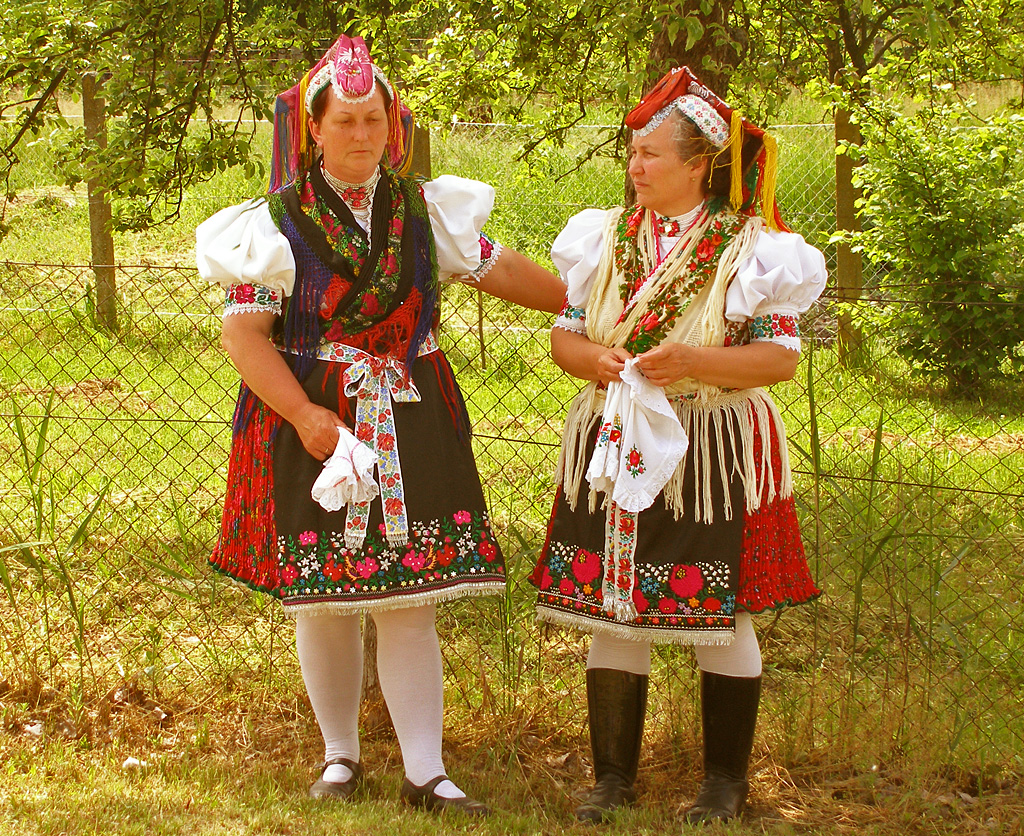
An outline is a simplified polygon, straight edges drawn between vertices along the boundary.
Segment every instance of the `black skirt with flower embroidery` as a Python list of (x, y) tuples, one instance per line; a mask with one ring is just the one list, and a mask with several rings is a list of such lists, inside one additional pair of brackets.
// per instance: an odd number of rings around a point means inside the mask
[[(715, 516), (711, 525), (696, 521), (690, 511), (677, 520), (661, 496), (636, 516), (635, 580), (632, 597), (637, 613), (633, 621), (618, 621), (603, 609), (602, 570), (605, 541), (605, 510), (589, 511), (585, 482), (574, 510), (560, 490), (556, 498), (543, 551), (530, 579), (538, 589), (537, 607), (540, 620), (576, 627), (588, 632), (603, 630), (640, 641), (706, 644), (728, 642), (737, 609), (756, 612), (809, 601), (819, 595), (806, 560), (792, 497), (778, 498), (782, 468), (775, 426), (755, 426), (753, 460), (760, 463), (761, 446), (767, 438), (776, 482), (776, 499), (768, 500), (769, 485), (765, 484), (760, 509), (747, 513), (741, 481), (732, 463), (743, 453), (733, 447), (730, 438), (739, 442), (739, 432), (722, 432), (722, 450), (712, 449), (710, 460), (724, 462), (710, 473)], [(681, 467), (685, 468), (683, 495), (692, 495), (696, 449), (692, 444)], [(730, 474), (731, 519), (726, 519), (722, 474)], [(590, 460), (598, 433), (596, 426), (588, 439), (586, 458)], [(716, 446), (713, 433), (708, 443)]]
[[(489, 520), (471, 448), (467, 419), (446, 358), (439, 350), (415, 360), (411, 377), (422, 399), (416, 403), (394, 403), (395, 432), (405, 490), (409, 534), (407, 542), (396, 546), (386, 540), (380, 496), (371, 503), (366, 538), (360, 548), (347, 549), (344, 538), (346, 509), (329, 513), (311, 498), (311, 488), (323, 465), (306, 452), (294, 428), (261, 404), (252, 421), (234, 438), (221, 538), (211, 562), (215, 568), (237, 580), (281, 599), (288, 612), (326, 608), (357, 612), (415, 606), (466, 596), (502, 592), (505, 581), (502, 555)], [(355, 401), (338, 395), (344, 364), (322, 360), (302, 385), (311, 401), (346, 416), (355, 415)]]

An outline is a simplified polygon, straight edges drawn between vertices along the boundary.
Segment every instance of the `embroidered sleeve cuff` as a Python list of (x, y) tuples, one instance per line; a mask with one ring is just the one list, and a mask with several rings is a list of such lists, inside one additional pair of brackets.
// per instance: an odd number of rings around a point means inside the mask
[(492, 240), (486, 234), (480, 233), (480, 263), (471, 273), (458, 278), (465, 283), (475, 285), (489, 272), (499, 257), (503, 249), (501, 244)]
[(232, 314), (269, 312), (279, 316), (282, 312), (282, 297), (280, 293), (263, 285), (244, 283), (233, 285), (227, 289), (223, 316), (227, 317)]
[(552, 326), (579, 333), (585, 333), (586, 329), (585, 318), (585, 310), (582, 308), (571, 306), (567, 300)]
[(752, 341), (765, 341), (777, 343), (791, 350), (800, 352), (801, 347), (798, 317), (794, 315), (774, 313), (752, 318), (749, 323), (750, 336)]

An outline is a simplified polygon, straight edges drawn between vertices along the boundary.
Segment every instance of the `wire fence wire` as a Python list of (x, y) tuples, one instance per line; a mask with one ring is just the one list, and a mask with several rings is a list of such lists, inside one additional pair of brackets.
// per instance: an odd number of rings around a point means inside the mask
[[(0, 699), (30, 701), (46, 688), (111, 699), (129, 681), (149, 695), (183, 703), (236, 689), (279, 685), (301, 691), (290, 631), (274, 602), (236, 587), (208, 570), (206, 562), (218, 531), (238, 376), (219, 346), (221, 291), (202, 282), (192, 266), (117, 265), (119, 331), (112, 334), (97, 324), (92, 272), (88, 266), (0, 262), (5, 295), (3, 321), (0, 531)], [(835, 335), (840, 305), (831, 289), (804, 319), (805, 351), (796, 379), (772, 388), (789, 431), (797, 501), (810, 563), (823, 593), (819, 603), (756, 619), (765, 658), (765, 694), (758, 746), (786, 765), (815, 757), (844, 762), (911, 761), (931, 770), (959, 765), (1020, 772), (1024, 741), (1024, 606), (1024, 432), (1021, 384), (1010, 376), (961, 400), (912, 373), (891, 332), (866, 332), (858, 362), (842, 362)], [(585, 721), (585, 636), (535, 625), (528, 575), (543, 542), (564, 412), (580, 386), (548, 359), (548, 315), (519, 310), (458, 284), (443, 293), (441, 338), (470, 406), (477, 462), (510, 569), (505, 597), (458, 602), (441, 610), (449, 712), (492, 719), (528, 749), (563, 734), (579, 742)], [(616, 203), (622, 168), (597, 159), (567, 176), (575, 161), (554, 153), (544, 164), (519, 162), (500, 136), (488, 146), (500, 198), (489, 229), (503, 242), (540, 257), (567, 217), (584, 206)], [(649, 735), (693, 755), (699, 745), (696, 669), (688, 648), (656, 648)], [(826, 249), (831, 220), (831, 169), (820, 164), (821, 180), (806, 177), (808, 162), (784, 170), (779, 189), (795, 228)], [(480, 153), (479, 128), (468, 141), (455, 130), (435, 142), (435, 170), (457, 170)], [(870, 295), (852, 306), (853, 313), (906, 311), (914, 289), (888, 295), (879, 272)], [(794, 147), (828, 157), (830, 144), (820, 130), (786, 140)], [(983, 322), (985, 309), (960, 314)]]

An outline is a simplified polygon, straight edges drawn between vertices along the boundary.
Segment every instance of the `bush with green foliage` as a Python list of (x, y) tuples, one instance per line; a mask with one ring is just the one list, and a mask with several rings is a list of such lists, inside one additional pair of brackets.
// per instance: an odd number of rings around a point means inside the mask
[(926, 379), (945, 382), (949, 394), (958, 397), (971, 396), (980, 388), (1024, 369), (1024, 322), (1020, 321), (1024, 292), (1024, 156), (1024, 119), (1014, 117), (972, 122), (964, 110), (946, 106), (907, 116), (876, 103), (859, 113), (864, 140), (855, 182), (864, 190), (858, 205), (865, 231), (854, 235), (855, 246), (886, 273), (883, 286), (876, 288), (881, 305), (857, 307), (874, 320), (865, 328), (882, 335)]

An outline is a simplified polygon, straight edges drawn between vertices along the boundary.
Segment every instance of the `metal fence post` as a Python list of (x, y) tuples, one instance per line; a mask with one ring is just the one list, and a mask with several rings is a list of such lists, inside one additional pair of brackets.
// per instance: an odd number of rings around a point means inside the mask
[[(92, 264), (96, 285), (96, 317), (99, 325), (112, 332), (118, 331), (113, 240), (111, 229), (111, 210), (105, 189), (92, 176), (88, 182), (88, 192)], [(106, 147), (105, 104), (99, 93), (100, 85), (94, 72), (88, 72), (82, 76), (83, 118), (86, 138), (101, 149)]]

